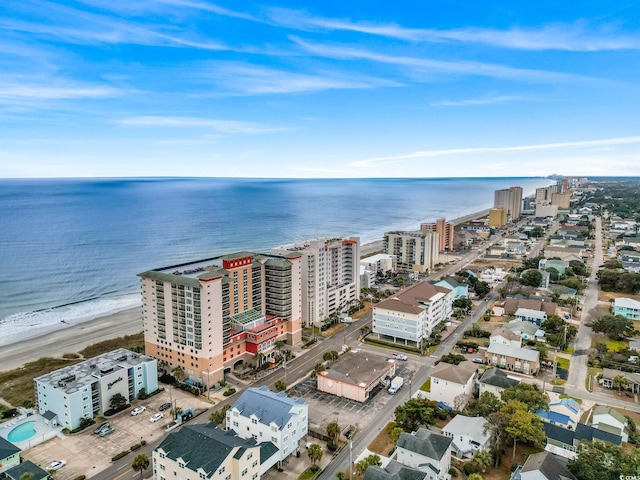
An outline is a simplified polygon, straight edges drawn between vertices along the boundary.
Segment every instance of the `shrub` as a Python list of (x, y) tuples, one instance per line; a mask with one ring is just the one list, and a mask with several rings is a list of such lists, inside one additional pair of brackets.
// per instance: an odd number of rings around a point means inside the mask
[(130, 451), (132, 451), (132, 452), (136, 450), (137, 450), (143, 446), (140, 444), (135, 444), (130, 447)]
[(18, 413), (17, 409), (13, 408), (11, 408), (3, 412), (2, 417), (2, 418), (7, 419), (5, 418), (10, 418), (14, 417), (18, 415)]
[(453, 467), (449, 469), (449, 475), (453, 478), (457, 478), (458, 476), (458, 471), (454, 468)]
[(112, 462), (114, 462), (128, 455), (129, 451), (124, 451), (122, 452), (121, 452), (112, 457)]
[(146, 440), (141, 440), (140, 444), (143, 446), (147, 444)]
[(331, 441), (330, 440), (327, 444), (327, 449), (332, 452), (334, 452), (337, 450), (338, 446), (335, 442)]
[(25, 408), (33, 408), (34, 406), (34, 401), (30, 399), (26, 400), (23, 400), (21, 404), (22, 407)]
[(320, 470), (320, 466), (316, 464), (314, 464), (309, 467), (309, 468), (311, 472), (316, 473)]
[(81, 475), (76, 477), (72, 480), (85, 480), (86, 478), (86, 476), (85, 475)]
[(67, 359), (76, 359), (80, 358), (80, 355), (76, 353), (64, 353), (62, 356), (62, 358)]
[(476, 463), (474, 462), (469, 462), (464, 464), (463, 469), (464, 473), (468, 476), (479, 471), (479, 469)]
[(159, 381), (163, 383), (172, 385), (176, 383), (178, 383), (177, 382), (176, 378), (172, 375), (165, 373), (158, 378)]
[(228, 389), (222, 394), (226, 397), (232, 395), (235, 393), (236, 393), (236, 389), (232, 387)]

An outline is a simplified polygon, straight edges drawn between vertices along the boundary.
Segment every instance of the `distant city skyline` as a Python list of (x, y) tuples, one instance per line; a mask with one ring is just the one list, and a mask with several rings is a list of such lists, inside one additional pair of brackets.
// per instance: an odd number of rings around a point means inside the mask
[(443, 4), (404, 1), (393, 3), (321, 1), (292, 7), (290, 2), (265, 3), (192, 0), (94, 1), (6, 0), (0, 13), (0, 177), (98, 177), (185, 176), (311, 178), (438, 177), (495, 177), (563, 175), (600, 176), (640, 175), (640, 84), (640, 6), (636, 4), (532, 2), (484, 2), (456, 1)]

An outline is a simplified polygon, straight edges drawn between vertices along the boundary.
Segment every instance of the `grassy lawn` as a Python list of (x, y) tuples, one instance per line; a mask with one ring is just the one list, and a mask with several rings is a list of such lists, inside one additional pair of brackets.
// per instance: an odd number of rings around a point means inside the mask
[(569, 395), (562, 394), (558, 396), (561, 399), (565, 398), (569, 398), (575, 401), (580, 404), (582, 403), (582, 400), (576, 397), (573, 397)]
[(426, 382), (420, 387), (420, 390), (427, 392), (430, 392), (431, 382), (431, 378), (428, 378)]
[(316, 472), (313, 472), (309, 466), (298, 478), (300, 480), (308, 480), (315, 477), (315, 476), (319, 475), (322, 470), (321, 469)]
[[(592, 367), (588, 367), (588, 373), (587, 377), (585, 381), (585, 387), (588, 391), (593, 391), (593, 389), (596, 384), (595, 382), (597, 382), (596, 377), (597, 375), (602, 373), (603, 369), (602, 368)], [(589, 388), (589, 380), (591, 377), (591, 390)]]
[(395, 422), (390, 422), (384, 427), (370, 444), (367, 448), (374, 453), (383, 456), (388, 456), (395, 446), (395, 444), (390, 440), (387, 432), (396, 426)]
[(564, 358), (560, 357), (557, 357), (557, 367), (565, 369), (569, 369), (570, 363), (569, 359)]
[(604, 343), (609, 351), (617, 352), (626, 348), (628, 348), (628, 341), (623, 341), (613, 340), (608, 338), (603, 335), (597, 335), (592, 341), (592, 347), (595, 348), (596, 344), (600, 343)]
[[(83, 358), (65, 353), (64, 358), (43, 358), (26, 364), (20, 368), (12, 370), (0, 372), (0, 397), (15, 406), (20, 406), (23, 401), (34, 400), (33, 383), (34, 378), (58, 369), (81, 362)], [(92, 345), (79, 352), (82, 357), (88, 358), (120, 348), (142, 347), (143, 343), (143, 334), (142, 333), (109, 340)]]

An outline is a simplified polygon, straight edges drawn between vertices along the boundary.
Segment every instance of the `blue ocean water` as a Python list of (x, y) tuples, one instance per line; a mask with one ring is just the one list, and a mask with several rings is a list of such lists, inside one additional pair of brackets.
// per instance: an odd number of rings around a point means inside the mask
[(526, 195), (551, 182), (543, 178), (421, 179), (292, 179), (139, 178), (135, 179), (0, 179), (0, 345), (14, 342), (24, 331), (36, 329), (44, 331), (61, 322), (74, 323), (140, 305), (138, 273), (166, 265), (243, 250), (266, 252), (274, 246), (315, 237), (359, 235), (364, 243), (381, 238), (384, 231), (395, 229), (417, 229), (420, 223), (442, 217), (450, 219), (492, 207), (494, 190), (520, 184)]

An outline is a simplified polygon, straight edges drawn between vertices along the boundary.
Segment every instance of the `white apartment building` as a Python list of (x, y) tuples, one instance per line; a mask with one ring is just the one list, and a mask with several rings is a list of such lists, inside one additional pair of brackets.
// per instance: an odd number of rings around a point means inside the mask
[(48, 412), (47, 416), (52, 422), (72, 430), (79, 427), (82, 418), (93, 418), (110, 409), (111, 398), (119, 392), (128, 402), (137, 397), (143, 388), (147, 394), (157, 391), (158, 387), (156, 359), (124, 349), (118, 349), (85, 361), (41, 376), (34, 379), (36, 400), (39, 413), (43, 415)]
[(280, 246), (272, 249), (271, 254), (276, 255), (289, 255), (293, 253), (301, 256), (302, 296), (302, 321), (304, 326), (317, 325), (334, 313), (346, 310), (351, 303), (359, 300), (360, 292), (360, 237), (350, 237), (343, 239), (317, 239), (289, 245)]
[(380, 338), (413, 346), (420, 345), (421, 341), (429, 336), (436, 325), (449, 317), (452, 312), (452, 290), (444, 287), (432, 285), (427, 282), (420, 282), (380, 302), (373, 307), (372, 330)]
[(223, 380), (224, 371), (241, 362), (251, 363), (257, 352), (268, 356), (278, 339), (292, 346), (301, 341), (302, 291), (301, 254), (290, 252), (285, 255), (265, 255), (248, 252), (239, 252), (233, 254), (165, 267), (141, 273), (145, 350), (148, 355), (167, 363), (170, 368), (181, 366), (190, 378), (200, 380), (205, 386)]
[(300, 440), (308, 433), (308, 404), (301, 398), (293, 399), (288, 397), (285, 392), (274, 393), (265, 386), (257, 388), (248, 388), (226, 413), (226, 427), (232, 430), (240, 437), (254, 440), (259, 443), (270, 442), (278, 448), (278, 460), (282, 461), (299, 450)]
[(375, 274), (379, 273), (384, 274), (397, 270), (397, 264), (395, 255), (383, 254), (376, 254), (371, 256), (360, 259), (360, 265), (365, 267)]
[(396, 256), (398, 268), (423, 273), (427, 272), (433, 268), (438, 261), (440, 248), (440, 234), (434, 231), (425, 230), (421, 232), (401, 231), (386, 232), (384, 235), (384, 253), (390, 255)]
[(260, 444), (251, 439), (245, 439), (230, 431), (224, 431), (210, 423), (205, 424), (188, 425), (168, 435), (152, 453), (153, 480), (257, 480), (272, 466), (277, 462), (276, 454), (277, 450), (270, 442)]

